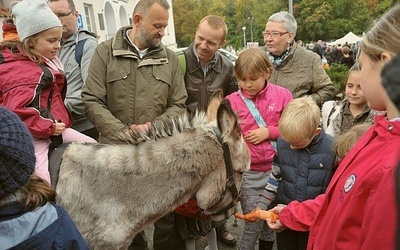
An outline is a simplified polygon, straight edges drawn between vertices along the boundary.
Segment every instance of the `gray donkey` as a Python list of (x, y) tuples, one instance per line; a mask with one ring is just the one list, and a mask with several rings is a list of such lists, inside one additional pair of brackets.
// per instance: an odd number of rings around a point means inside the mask
[[(133, 133), (115, 138), (125, 143), (115, 144), (94, 144), (74, 143), (68, 146), (64, 154), (57, 185), (58, 203), (66, 208), (82, 234), (92, 249), (127, 249), (135, 235), (192, 197), (196, 199), (204, 214), (215, 215), (215, 219), (225, 215), (219, 212), (228, 206), (231, 208), (225, 217), (233, 214), (232, 202), (237, 201), (234, 192), (227, 192), (230, 172), (232, 186), (239, 187), (242, 172), (249, 169), (250, 157), (247, 147), (239, 128), (237, 118), (226, 99), (222, 101), (222, 95), (220, 91), (212, 97), (207, 113), (199, 112), (192, 117), (185, 115), (167, 122), (154, 122), (150, 131)], [(234, 168), (229, 171), (227, 164)]]

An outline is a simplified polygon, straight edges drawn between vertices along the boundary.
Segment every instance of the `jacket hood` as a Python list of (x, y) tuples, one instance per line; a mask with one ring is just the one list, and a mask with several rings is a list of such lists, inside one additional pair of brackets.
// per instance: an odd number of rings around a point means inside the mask
[[(117, 31), (116, 35), (112, 38), (112, 45), (113, 55), (116, 56), (131, 56), (138, 57), (139, 53), (135, 47), (136, 46), (130, 45), (132, 44), (131, 42), (126, 35), (128, 30), (132, 29), (132, 27), (130, 26), (125, 26)], [(167, 56), (163, 44), (161, 43), (158, 47), (154, 48), (149, 48), (147, 52), (145, 57), (151, 56), (151, 57), (155, 59), (168, 57)]]
[(89, 38), (94, 39), (96, 39), (96, 35), (86, 30), (79, 30), (67, 40), (66, 41), (62, 41), (62, 43), (64, 47), (68, 47), (72, 46), (77, 45), (79, 41), (84, 40)]
[(26, 54), (22, 52), (22, 50), (18, 45), (18, 50), (16, 49), (12, 51), (12, 50), (8, 48), (4, 48), (0, 53), (0, 64), (8, 63), (17, 61), (26, 60), (30, 60), (26, 55)]

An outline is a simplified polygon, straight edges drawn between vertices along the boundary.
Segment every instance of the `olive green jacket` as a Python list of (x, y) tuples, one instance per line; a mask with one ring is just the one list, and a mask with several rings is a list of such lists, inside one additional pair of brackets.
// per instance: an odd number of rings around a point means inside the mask
[(159, 119), (164, 119), (184, 113), (186, 109), (185, 103), (187, 98), (187, 94), (178, 59), (173, 51), (161, 45), (156, 48), (151, 48), (144, 57), (140, 58), (138, 53), (127, 37), (127, 31), (132, 28), (127, 26), (120, 29), (113, 38), (98, 45), (93, 55), (85, 85), (82, 92), (82, 97), (85, 105), (87, 116), (100, 133), (102, 138), (113, 138), (115, 134), (129, 129), (132, 124), (140, 125)]
[(333, 98), (334, 94), (334, 87), (331, 80), (322, 66), (321, 59), (319, 55), (294, 43), (290, 53), (280, 66), (275, 69), (270, 78), (269, 81), (290, 90), (294, 98), (310, 95), (317, 103), (321, 107), (324, 102)]

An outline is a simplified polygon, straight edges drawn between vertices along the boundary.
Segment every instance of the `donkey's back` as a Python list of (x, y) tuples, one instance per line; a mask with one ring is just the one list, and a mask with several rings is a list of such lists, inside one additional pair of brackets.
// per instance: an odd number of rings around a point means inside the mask
[[(127, 143), (111, 145), (103, 144), (73, 143), (65, 151), (57, 185), (58, 203), (67, 209), (82, 234), (93, 249), (127, 248), (136, 234), (195, 195), (200, 205), (206, 212), (208, 208), (219, 209), (226, 201), (219, 203), (222, 192), (226, 189), (225, 185), (226, 175), (224, 154), (221, 143), (227, 143), (230, 148), (233, 170), (241, 172), (249, 167), (250, 157), (245, 143), (238, 127), (236, 117), (230, 108), (229, 103), (224, 103), (218, 113), (218, 128), (214, 128), (205, 120), (204, 114), (199, 114), (191, 120), (187, 115), (163, 124), (153, 124), (152, 130), (147, 133), (130, 135)], [(220, 129), (220, 133), (214, 132)]]

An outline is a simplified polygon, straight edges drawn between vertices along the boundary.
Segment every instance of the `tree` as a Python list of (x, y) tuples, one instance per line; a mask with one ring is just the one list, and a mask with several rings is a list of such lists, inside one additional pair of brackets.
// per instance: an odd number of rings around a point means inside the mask
[[(288, 4), (287, 0), (178, 0), (172, 0), (175, 25), (176, 39), (179, 47), (188, 46), (192, 41), (199, 21), (205, 16), (211, 14), (219, 15), (226, 21), (228, 28), (227, 44), (232, 46), (236, 49), (243, 47), (243, 32), (242, 27), (246, 25), (246, 34), (249, 39), (251, 30), (249, 17), (253, 17), (253, 31), (254, 41), (262, 45), (264, 44), (261, 33), (264, 29), (269, 17), (274, 13), (288, 9)], [(360, 35), (371, 25), (372, 21), (380, 16), (396, 2), (400, 0), (354, 0), (350, 1), (346, 0), (294, 0), (294, 15), (298, 23), (298, 27), (296, 39), (301, 39), (305, 41), (314, 41), (320, 39), (327, 41), (334, 40), (345, 35), (350, 31)]]
[(298, 24), (297, 35), (298, 38), (304, 40), (310, 40), (314, 41), (319, 39), (326, 40), (326, 23), (331, 17), (330, 10), (331, 12), (332, 6), (327, 1), (319, 0), (304, 0), (294, 8), (294, 14), (296, 18)]

